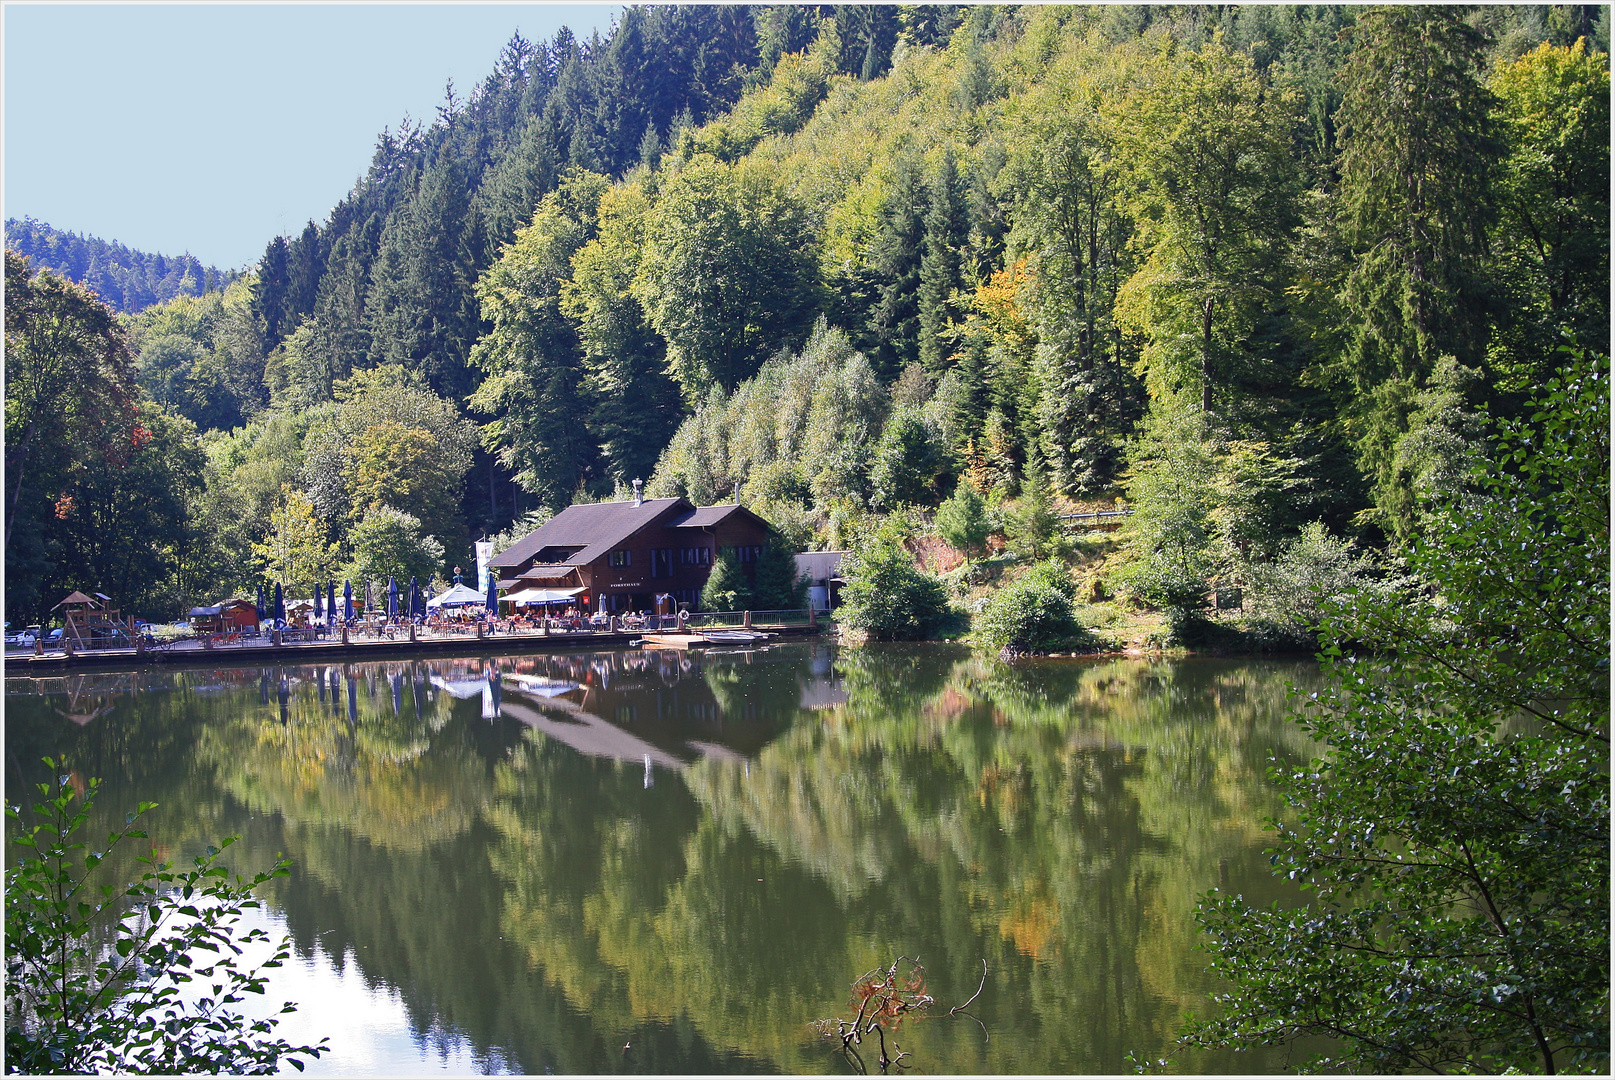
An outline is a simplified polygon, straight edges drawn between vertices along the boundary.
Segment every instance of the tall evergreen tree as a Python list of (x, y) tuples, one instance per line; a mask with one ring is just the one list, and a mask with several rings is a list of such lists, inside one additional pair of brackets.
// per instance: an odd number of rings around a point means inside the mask
[(1494, 99), (1478, 78), (1485, 42), (1457, 7), (1385, 6), (1362, 12), (1353, 30), (1354, 46), (1342, 72), (1340, 187), (1345, 236), (1355, 258), (1341, 297), (1349, 319), (1345, 356), (1354, 393), (1353, 411), (1363, 465), (1377, 479), (1379, 504), (1395, 501), (1387, 488), (1410, 400), (1444, 353), (1471, 367), (1482, 363), (1487, 338), (1488, 298), (1481, 262), (1493, 213), (1492, 176), (1502, 149), (1491, 119)]
[(946, 367), (950, 348), (943, 339), (949, 320), (947, 303), (952, 292), (962, 284), (960, 250), (968, 234), (968, 225), (961, 188), (950, 146), (945, 148), (938, 171), (931, 185), (929, 203), (925, 217), (925, 233), (918, 292), (919, 360), (929, 372), (938, 376)]

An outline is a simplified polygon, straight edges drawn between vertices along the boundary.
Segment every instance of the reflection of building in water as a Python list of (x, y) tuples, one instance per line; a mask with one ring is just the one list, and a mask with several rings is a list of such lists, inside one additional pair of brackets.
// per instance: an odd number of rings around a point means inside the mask
[(647, 753), (655, 765), (679, 767), (705, 757), (749, 760), (808, 709), (830, 707), (846, 700), (830, 666), (828, 649), (816, 648), (806, 655), (801, 649), (693, 656), (636, 651), (514, 658), (496, 661), (507, 696), (502, 712), (586, 754), (642, 763)]

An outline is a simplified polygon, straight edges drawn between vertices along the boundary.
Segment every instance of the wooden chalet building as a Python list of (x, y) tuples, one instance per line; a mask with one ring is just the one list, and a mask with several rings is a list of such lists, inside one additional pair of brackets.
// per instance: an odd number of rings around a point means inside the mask
[(750, 573), (773, 530), (766, 521), (738, 504), (698, 507), (683, 498), (644, 499), (637, 496), (632, 502), (573, 505), (490, 560), (503, 599), (516, 603), (570, 602), (582, 609), (612, 612), (638, 610), (671, 612), (676, 604), (699, 610), (701, 592), (721, 549), (730, 548), (743, 569)]

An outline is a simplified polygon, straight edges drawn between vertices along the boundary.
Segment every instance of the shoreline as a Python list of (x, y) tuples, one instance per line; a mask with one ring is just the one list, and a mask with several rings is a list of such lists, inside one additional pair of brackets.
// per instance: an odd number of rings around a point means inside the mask
[[(26, 675), (38, 671), (76, 670), (112, 667), (164, 667), (174, 665), (262, 662), (278, 663), (377, 660), (417, 657), (456, 657), (491, 653), (510, 654), (573, 651), (579, 648), (627, 649), (644, 636), (642, 631), (571, 631), (546, 634), (510, 633), (485, 636), (420, 637), (415, 640), (315, 641), (275, 645), (263, 642), (202, 647), (148, 649), (141, 655), (133, 649), (97, 650), (92, 652), (6, 653), (4, 659), (5, 675)], [(823, 629), (806, 626), (758, 626), (782, 638), (805, 639), (823, 636)]]

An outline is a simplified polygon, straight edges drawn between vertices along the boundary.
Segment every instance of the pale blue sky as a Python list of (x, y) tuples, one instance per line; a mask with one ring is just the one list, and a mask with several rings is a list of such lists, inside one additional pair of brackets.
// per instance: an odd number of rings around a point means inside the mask
[(377, 135), (409, 116), (430, 122), (451, 77), (462, 100), (493, 69), (502, 46), (517, 29), (530, 41), (549, 40), (563, 24), (585, 40), (595, 28), (605, 37), (622, 5), (588, 4), (32, 4), (6, 2), (4, 9), (4, 216), (31, 216), (63, 230), (88, 234), (152, 253), (194, 255), (204, 263), (235, 270), (258, 260), (272, 235), (298, 233), (309, 219), (321, 223), (368, 166)]

